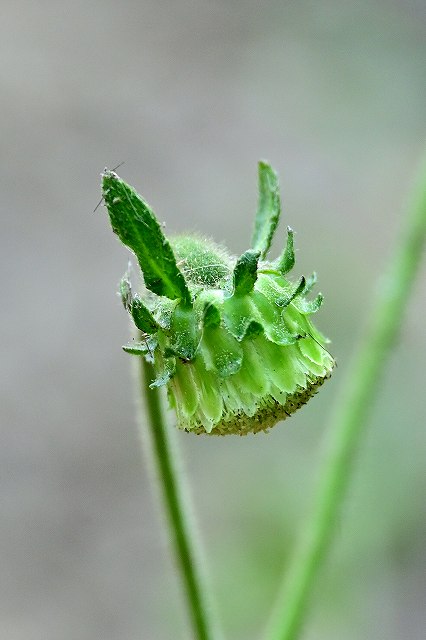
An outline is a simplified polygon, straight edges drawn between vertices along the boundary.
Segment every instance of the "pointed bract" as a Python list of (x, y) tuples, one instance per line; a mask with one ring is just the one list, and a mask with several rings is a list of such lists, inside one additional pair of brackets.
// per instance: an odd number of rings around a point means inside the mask
[(301, 312), (306, 315), (315, 313), (319, 310), (322, 305), (324, 298), (320, 292), (315, 299), (310, 301), (306, 300), (307, 299), (301, 297), (297, 299), (294, 303), (296, 308)]
[(287, 227), (287, 241), (286, 246), (281, 256), (276, 260), (274, 264), (279, 271), (282, 275), (286, 275), (293, 268), (295, 263), (294, 242), (294, 234), (293, 230), (289, 227)]
[(257, 279), (257, 269), (260, 252), (253, 250), (248, 250), (239, 257), (235, 266), (233, 274), (234, 290), (234, 294), (238, 296), (245, 295), (253, 290), (254, 285)]
[(168, 241), (165, 237), (154, 214), (148, 205), (137, 192), (118, 177), (114, 172), (106, 170), (102, 176), (103, 195), (108, 211), (113, 230), (124, 244), (133, 251), (137, 258), (144, 277), (146, 287), (155, 294), (173, 299), (180, 299), (186, 304), (190, 304), (191, 300), (189, 291), (183, 275), (177, 267), (175, 257)]
[(317, 281), (317, 273), (314, 271), (306, 280), (306, 284), (303, 293), (305, 295), (307, 294), (312, 290), (315, 285)]
[(272, 167), (266, 161), (260, 161), (258, 165), (259, 199), (252, 239), (252, 248), (259, 251), (262, 259), (266, 257), (272, 242), (274, 234), (278, 224), (281, 210), (278, 176)]
[(130, 312), (133, 318), (136, 327), (141, 331), (147, 334), (153, 334), (157, 332), (159, 327), (152, 314), (139, 297), (135, 296), (132, 301), (130, 307)]

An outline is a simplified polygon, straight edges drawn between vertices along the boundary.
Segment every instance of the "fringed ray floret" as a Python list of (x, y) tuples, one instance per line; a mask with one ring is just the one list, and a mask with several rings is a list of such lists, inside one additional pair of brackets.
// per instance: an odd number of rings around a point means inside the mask
[(150, 359), (157, 374), (151, 386), (166, 385), (170, 404), (176, 411), (178, 427), (195, 433), (228, 434), (244, 434), (266, 430), (292, 414), (310, 398), (330, 375), (335, 363), (324, 345), (327, 341), (312, 324), (310, 317), (324, 302), (321, 294), (311, 301), (305, 297), (316, 283), (316, 273), (292, 283), (286, 276), (295, 263), (293, 230), (288, 227), (286, 244), (280, 257), (271, 263), (265, 260), (278, 224), (281, 208), (277, 175), (266, 162), (259, 164), (259, 201), (251, 247), (236, 260), (215, 243), (193, 236), (181, 236), (167, 241), (153, 212), (140, 195), (111, 171), (105, 170), (102, 177), (103, 194), (113, 229), (137, 257), (144, 279), (146, 293), (133, 295), (128, 275), (121, 280), (120, 293), (124, 305), (139, 332), (140, 339), (124, 347), (127, 352)]

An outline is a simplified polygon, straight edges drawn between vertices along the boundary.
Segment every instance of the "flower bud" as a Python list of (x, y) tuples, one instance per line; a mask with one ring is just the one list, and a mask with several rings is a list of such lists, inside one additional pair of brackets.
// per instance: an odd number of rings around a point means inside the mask
[(280, 257), (272, 262), (265, 261), (280, 217), (280, 198), (276, 173), (266, 162), (259, 164), (259, 201), (251, 247), (236, 260), (222, 247), (196, 236), (179, 236), (169, 241), (165, 236), (153, 212), (140, 195), (111, 171), (105, 170), (102, 177), (103, 194), (114, 232), (136, 254), (144, 279), (145, 293), (133, 295), (127, 274), (122, 281), (119, 289), (123, 302), (142, 338), (124, 347), (127, 352), (147, 358), (152, 362), (157, 375), (150, 387), (166, 385), (170, 406), (176, 410), (178, 428), (193, 432), (224, 435), (264, 431), (289, 416), (307, 401), (330, 375), (335, 363), (324, 345), (327, 341), (312, 324), (310, 316), (320, 308), (323, 298), (320, 293), (313, 301), (305, 298), (316, 282), (316, 275), (293, 282), (286, 277), (294, 265), (293, 231), (288, 227), (286, 245)]

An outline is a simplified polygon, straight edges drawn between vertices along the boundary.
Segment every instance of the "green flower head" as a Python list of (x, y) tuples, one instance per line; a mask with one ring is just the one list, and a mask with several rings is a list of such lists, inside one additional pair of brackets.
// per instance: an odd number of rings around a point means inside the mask
[(180, 236), (167, 240), (155, 215), (143, 198), (112, 171), (105, 170), (102, 176), (103, 195), (113, 229), (123, 243), (133, 251), (140, 265), (145, 287), (133, 296), (128, 273), (121, 281), (120, 292), (123, 303), (138, 330), (140, 339), (124, 347), (125, 351), (146, 358), (152, 362), (156, 375), (151, 387), (166, 385), (170, 404), (176, 411), (178, 427), (190, 432), (225, 435), (264, 431), (289, 416), (307, 401), (330, 375), (335, 362), (323, 345), (327, 341), (312, 324), (310, 316), (320, 308), (323, 298), (321, 294), (311, 301), (305, 298), (316, 281), (316, 275), (293, 282), (286, 277), (294, 265), (293, 231), (288, 227), (286, 245), (279, 258), (270, 263), (266, 259), (280, 215), (280, 200), (277, 174), (266, 162), (259, 162), (259, 199), (251, 247), (236, 260), (220, 246), (196, 236)]

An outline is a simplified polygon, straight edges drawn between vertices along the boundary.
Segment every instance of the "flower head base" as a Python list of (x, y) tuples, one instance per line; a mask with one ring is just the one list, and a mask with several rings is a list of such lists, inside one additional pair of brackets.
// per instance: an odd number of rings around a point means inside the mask
[(280, 202), (277, 176), (268, 164), (261, 162), (259, 166), (259, 201), (251, 247), (235, 261), (224, 249), (209, 241), (193, 236), (178, 237), (168, 242), (154, 214), (139, 194), (110, 170), (103, 173), (103, 194), (113, 229), (136, 256), (143, 274), (146, 290), (143, 295), (133, 295), (127, 273), (121, 282), (120, 291), (123, 303), (140, 333), (141, 340), (123, 347), (127, 352), (147, 358), (152, 362), (157, 375), (151, 386), (166, 385), (170, 404), (176, 411), (179, 428), (196, 433), (227, 434), (244, 434), (266, 430), (290, 415), (308, 400), (331, 373), (335, 362), (323, 345), (327, 341), (313, 325), (309, 316), (320, 308), (323, 299), (321, 294), (309, 302), (305, 297), (316, 282), (316, 274), (293, 283), (285, 277), (294, 265), (293, 230), (287, 228), (287, 243), (280, 257), (273, 262), (265, 262), (280, 215)]

